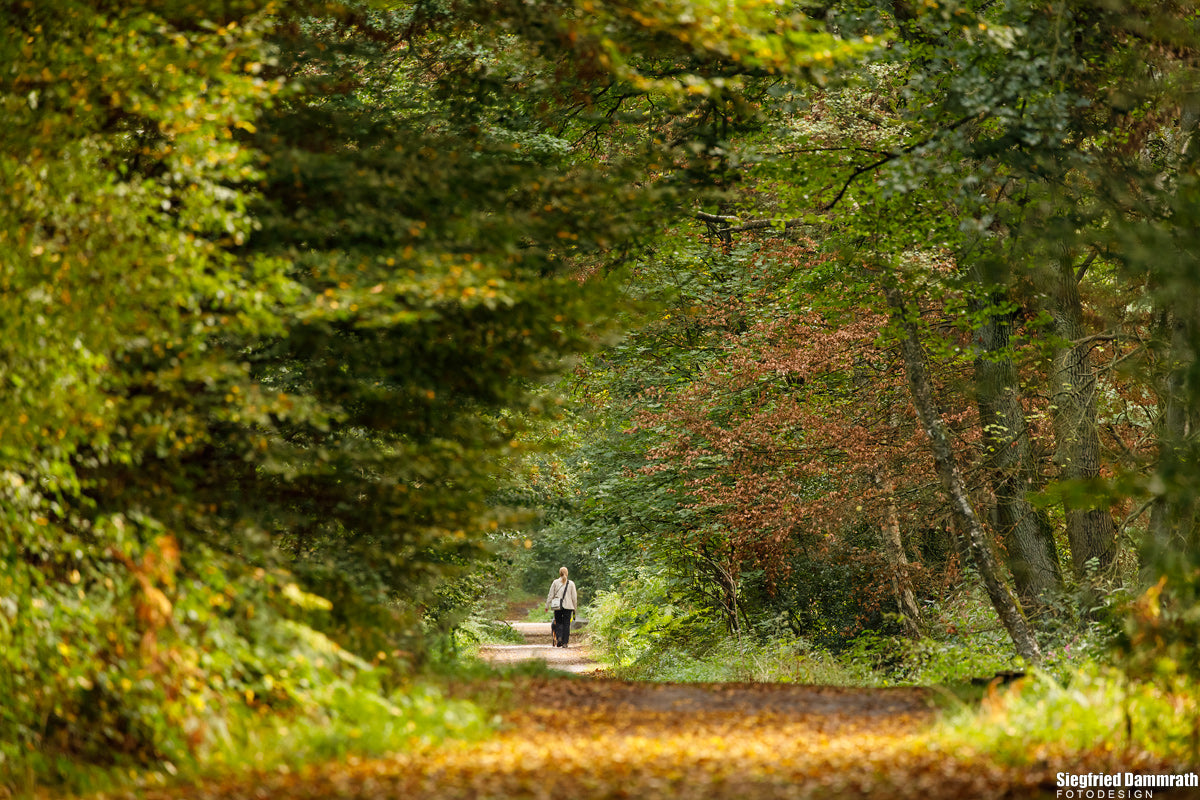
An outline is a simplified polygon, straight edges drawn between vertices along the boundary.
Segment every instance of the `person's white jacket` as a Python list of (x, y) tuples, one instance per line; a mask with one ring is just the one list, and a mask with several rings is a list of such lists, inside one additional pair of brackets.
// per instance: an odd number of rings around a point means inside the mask
[(577, 592), (575, 582), (568, 580), (564, 593), (562, 578), (557, 578), (551, 583), (546, 602), (548, 608), (552, 598), (559, 597), (563, 599), (562, 608), (570, 610), (575, 610), (577, 606)]

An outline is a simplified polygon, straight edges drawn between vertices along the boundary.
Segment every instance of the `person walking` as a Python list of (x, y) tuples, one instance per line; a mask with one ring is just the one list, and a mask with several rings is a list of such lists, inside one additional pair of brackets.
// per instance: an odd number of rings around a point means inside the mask
[(577, 604), (577, 591), (575, 583), (568, 579), (568, 570), (564, 565), (560, 570), (560, 577), (552, 581), (546, 601), (546, 609), (554, 611), (554, 621), (552, 625), (552, 639), (555, 646), (564, 648), (568, 646), (571, 624)]

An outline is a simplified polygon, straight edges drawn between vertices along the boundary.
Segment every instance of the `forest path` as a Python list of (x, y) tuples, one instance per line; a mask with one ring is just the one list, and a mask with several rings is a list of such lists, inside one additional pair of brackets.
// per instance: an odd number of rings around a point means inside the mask
[(497, 665), (509, 665), (523, 661), (541, 660), (553, 669), (578, 674), (590, 674), (600, 671), (603, 665), (595, 660), (585, 634), (579, 630), (573, 630), (568, 648), (557, 648), (552, 645), (550, 623), (509, 620), (504, 623), (524, 636), (526, 644), (499, 644), (485, 645), (480, 648), (480, 657), (487, 662)]
[(938, 717), (929, 689), (863, 689), (775, 684), (676, 684), (620, 681), (604, 678), (583, 631), (573, 631), (570, 649), (552, 647), (549, 624), (511, 620), (505, 623), (525, 636), (525, 644), (485, 645), (479, 655), (496, 666), (541, 659), (551, 668), (589, 677), (585, 680), (525, 677), (509, 684), (513, 693), (503, 732), (492, 740), (447, 748), (434, 761), (413, 758), (402, 793), (434, 798), (737, 798), (923, 798), (1050, 797), (1045, 776), (1018, 776), (968, 756), (960, 762), (952, 754), (927, 751), (922, 736)]

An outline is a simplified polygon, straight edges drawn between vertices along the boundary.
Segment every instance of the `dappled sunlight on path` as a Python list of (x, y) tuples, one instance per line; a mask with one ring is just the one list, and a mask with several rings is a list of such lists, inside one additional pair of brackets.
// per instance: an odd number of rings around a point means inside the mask
[(601, 671), (602, 665), (594, 660), (591, 648), (581, 631), (573, 631), (568, 648), (552, 647), (550, 626), (549, 622), (531, 622), (509, 621), (505, 624), (522, 634), (526, 640), (526, 644), (491, 644), (480, 647), (480, 658), (497, 665), (508, 665), (524, 661), (543, 660), (550, 668), (576, 674), (589, 674)]

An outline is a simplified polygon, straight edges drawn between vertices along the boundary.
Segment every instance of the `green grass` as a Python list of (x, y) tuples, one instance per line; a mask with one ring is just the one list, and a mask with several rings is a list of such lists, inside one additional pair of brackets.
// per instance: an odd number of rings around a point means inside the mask
[(825, 652), (811, 647), (799, 640), (786, 641), (758, 642), (721, 639), (698, 652), (675, 648), (657, 649), (646, 653), (630, 663), (612, 668), (614, 675), (619, 678), (671, 682), (762, 682), (850, 686), (874, 685), (876, 681), (874, 674), (858, 665), (844, 663)]
[(262, 768), (286, 764), (295, 768), (305, 763), (341, 758), (349, 754), (372, 756), (424, 746), (447, 739), (470, 739), (482, 737), (492, 731), (492, 723), (474, 703), (448, 698), (437, 686), (416, 683), (388, 697), (341, 686), (330, 692), (321, 708), (313, 714), (250, 725), (227, 740), (214, 755), (213, 763)]
[(531, 622), (552, 622), (554, 617), (553, 611), (546, 611), (543, 603), (532, 607), (528, 610), (527, 617), (524, 621)]

